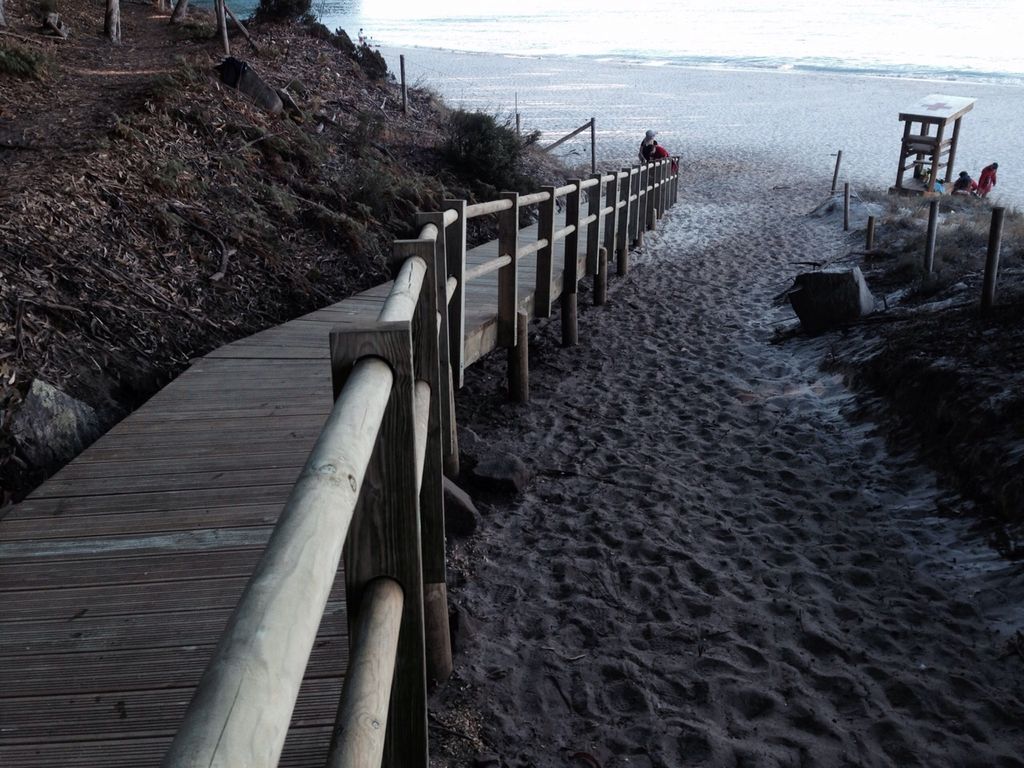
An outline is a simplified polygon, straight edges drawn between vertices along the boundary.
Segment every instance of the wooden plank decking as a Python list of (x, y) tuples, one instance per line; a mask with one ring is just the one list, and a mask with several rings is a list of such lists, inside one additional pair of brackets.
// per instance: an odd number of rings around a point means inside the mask
[[(328, 333), (335, 326), (375, 318), (390, 287), (385, 285), (210, 352), (0, 520), (0, 766), (157, 766), (178, 726), (195, 687), (331, 407)], [(343, 578), (338, 579), (326, 610), (295, 711), (281, 766), (323, 765), (346, 666), (347, 646)], [(497, 277), (494, 273), (470, 284), (467, 293), (467, 366), (495, 347)], [(520, 260), (519, 291), (523, 308), (532, 310), (535, 257)], [(469, 266), (495, 256), (496, 242), (469, 252)], [(561, 294), (562, 242), (555, 246), (555, 299)], [(582, 236), (578, 272), (585, 273)]]

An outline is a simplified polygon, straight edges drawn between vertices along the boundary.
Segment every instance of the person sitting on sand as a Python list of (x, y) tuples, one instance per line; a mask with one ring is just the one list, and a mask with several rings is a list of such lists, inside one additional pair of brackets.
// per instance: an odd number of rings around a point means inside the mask
[(655, 137), (658, 134), (653, 130), (647, 130), (645, 136), (640, 145), (639, 154), (640, 162), (644, 164), (651, 162), (656, 144)]
[(978, 184), (970, 177), (969, 173), (965, 171), (961, 171), (953, 185), (952, 194), (957, 195), (970, 195), (975, 193), (978, 188)]
[(997, 178), (996, 172), (998, 168), (998, 163), (995, 162), (983, 168), (978, 181), (978, 185), (977, 194), (981, 197), (986, 197), (996, 184)]

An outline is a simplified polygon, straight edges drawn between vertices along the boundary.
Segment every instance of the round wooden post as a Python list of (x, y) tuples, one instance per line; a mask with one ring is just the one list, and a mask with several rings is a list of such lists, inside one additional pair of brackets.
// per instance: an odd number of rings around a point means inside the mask
[(873, 250), (874, 244), (876, 220), (876, 216), (869, 216), (867, 225), (866, 242), (866, 250), (870, 251)]
[(516, 340), (515, 346), (509, 349), (509, 389), (511, 399), (516, 402), (525, 403), (529, 401), (528, 327), (529, 317), (527, 312), (521, 310), (517, 313)]
[(938, 216), (938, 209), (939, 201), (934, 199), (929, 202), (929, 216), (927, 228), (926, 245), (924, 260), (924, 268), (926, 272), (930, 274), (933, 270), (934, 266), (934, 254), (937, 234)]
[(561, 320), (562, 342), (563, 347), (575, 346), (578, 342), (577, 303), (577, 293), (563, 293), (561, 297)]
[(995, 298), (1003, 224), (1005, 209), (1001, 207), (995, 207), (992, 211), (992, 216), (985, 269), (981, 307), (983, 312), (989, 311), (994, 304)]
[(597, 173), (596, 162), (596, 118), (592, 117), (590, 126), (591, 130), (591, 173)]
[(401, 84), (402, 106), (403, 115), (408, 113), (408, 101), (406, 77), (405, 64), (405, 56), (400, 54), (400, 72)]
[(600, 306), (605, 304), (607, 300), (608, 260), (608, 253), (607, 248), (602, 246), (598, 252), (598, 270), (594, 280), (594, 306)]
[(831, 193), (834, 194), (836, 190), (842, 156), (842, 151), (838, 150), (836, 156), (836, 161), (834, 173), (832, 181), (831, 189)]
[(850, 186), (848, 182), (844, 184), (843, 222), (843, 227), (844, 231), (849, 231), (850, 207)]

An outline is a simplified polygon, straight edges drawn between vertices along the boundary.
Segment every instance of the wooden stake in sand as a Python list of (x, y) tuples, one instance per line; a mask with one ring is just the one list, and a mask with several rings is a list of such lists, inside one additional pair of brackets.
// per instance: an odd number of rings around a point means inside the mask
[(516, 334), (517, 338), (515, 347), (509, 350), (510, 396), (514, 402), (525, 403), (529, 402), (529, 373), (528, 332), (529, 314), (524, 311), (518, 311)]
[(598, 261), (598, 269), (594, 278), (593, 299), (594, 306), (601, 306), (605, 304), (607, 300), (608, 258), (608, 249), (602, 246), (599, 250)]
[(850, 211), (850, 186), (848, 182), (844, 184), (843, 222), (843, 227), (844, 231), (849, 231)]
[(406, 76), (405, 65), (405, 56), (400, 54), (400, 73), (401, 83), (402, 105), (402, 110), (403, 114), (408, 114), (408, 100)]
[(992, 217), (988, 245), (984, 277), (981, 308), (983, 312), (989, 312), (994, 305), (1001, 245), (1001, 241), (1005, 208), (1001, 207), (994, 207), (992, 213)]
[(934, 199), (929, 202), (929, 216), (927, 228), (926, 245), (924, 259), (924, 268), (927, 274), (932, 273), (934, 266), (934, 254), (937, 234), (938, 212), (939, 201)]
[(873, 250), (874, 244), (876, 220), (876, 216), (869, 216), (868, 218), (866, 238), (866, 250), (869, 251)]
[(842, 152), (840, 149), (836, 154), (836, 161), (834, 173), (832, 180), (831, 191), (833, 195), (836, 191), (838, 178), (840, 170), (840, 166), (842, 158)]

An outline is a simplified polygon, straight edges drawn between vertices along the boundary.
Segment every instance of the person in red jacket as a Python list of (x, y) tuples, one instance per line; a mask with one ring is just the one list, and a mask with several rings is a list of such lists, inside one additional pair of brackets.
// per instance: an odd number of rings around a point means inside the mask
[[(671, 157), (670, 153), (662, 146), (657, 141), (653, 141), (654, 148), (650, 160), (657, 160)], [(678, 163), (676, 160), (672, 160), (671, 167), (672, 172), (674, 173), (678, 171)]]
[(996, 184), (998, 164), (997, 161), (983, 168), (978, 181), (978, 195), (985, 198)]

